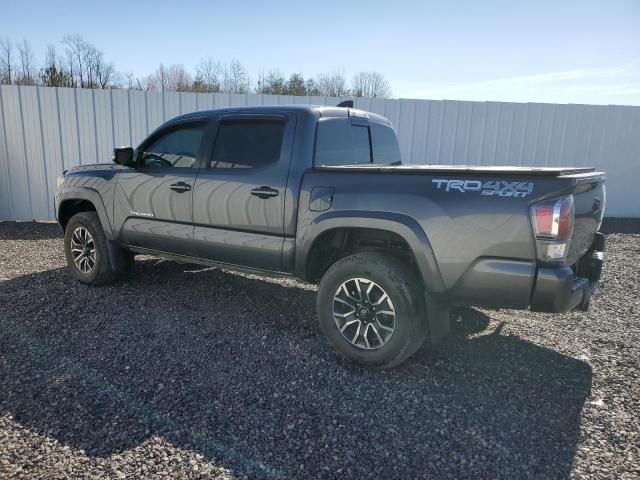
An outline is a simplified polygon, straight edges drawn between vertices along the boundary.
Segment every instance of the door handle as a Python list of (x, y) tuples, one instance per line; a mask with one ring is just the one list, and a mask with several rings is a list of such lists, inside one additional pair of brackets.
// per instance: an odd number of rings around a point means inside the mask
[(184, 182), (180, 182), (170, 185), (170, 189), (179, 193), (181, 193), (186, 192), (191, 190), (191, 185), (188, 184)]
[(276, 189), (272, 188), (268, 186), (262, 186), (251, 190), (251, 194), (260, 198), (265, 199), (272, 197), (278, 196), (280, 192)]

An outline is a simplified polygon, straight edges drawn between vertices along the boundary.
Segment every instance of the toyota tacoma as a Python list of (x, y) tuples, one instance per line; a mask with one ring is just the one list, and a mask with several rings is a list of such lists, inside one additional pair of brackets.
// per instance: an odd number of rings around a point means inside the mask
[(476, 306), (562, 313), (587, 308), (600, 276), (605, 241), (599, 230), (605, 207), (605, 174), (590, 168), (544, 168), (420, 165), (402, 165), (397, 138), (390, 121), (381, 116), (346, 106), (333, 107), (296, 105), (231, 108), (185, 114), (164, 123), (137, 147), (114, 148), (113, 163), (75, 166), (57, 180), (56, 217), (64, 232), (64, 247), (69, 270), (78, 281), (93, 285), (106, 284), (132, 268), (136, 253), (155, 255), (173, 260), (295, 278), (318, 284), (317, 313), (321, 331), (337, 352), (360, 364), (382, 368), (395, 366), (416, 352), (427, 338), (435, 345), (449, 332), (450, 307)]

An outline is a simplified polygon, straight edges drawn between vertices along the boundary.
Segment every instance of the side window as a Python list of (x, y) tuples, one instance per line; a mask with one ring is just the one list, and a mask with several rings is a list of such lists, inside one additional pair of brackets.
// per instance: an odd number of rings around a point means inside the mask
[(197, 156), (200, 146), (204, 129), (204, 125), (199, 124), (195, 125), (189, 125), (173, 129), (157, 138), (148, 145), (145, 146), (140, 154), (140, 165), (144, 167), (155, 168), (169, 168), (173, 167), (192, 168), (197, 168)]
[(218, 129), (210, 165), (210, 169), (245, 169), (259, 167), (277, 162), (280, 156), (285, 126), (284, 121), (272, 120), (245, 119), (222, 121)]
[(316, 140), (315, 165), (322, 166), (351, 165), (371, 162), (370, 135), (368, 126), (358, 125), (352, 125), (349, 119), (328, 119), (319, 121)]
[(397, 137), (393, 129), (389, 126), (376, 123), (371, 123), (371, 130), (373, 153), (373, 162), (376, 163), (388, 164), (401, 161), (401, 155), (398, 142)]

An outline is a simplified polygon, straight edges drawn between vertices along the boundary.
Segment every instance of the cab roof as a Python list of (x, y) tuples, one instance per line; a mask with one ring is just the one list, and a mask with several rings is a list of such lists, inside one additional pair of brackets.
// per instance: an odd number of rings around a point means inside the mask
[(353, 116), (363, 118), (368, 118), (370, 122), (391, 126), (391, 122), (383, 116), (355, 108), (320, 105), (311, 105), (291, 104), (289, 105), (271, 105), (228, 107), (217, 109), (199, 111), (181, 115), (170, 120), (164, 124), (193, 119), (207, 117), (212, 117), (216, 115), (227, 113), (259, 113), (274, 114), (284, 112), (293, 112), (305, 115), (315, 116), (319, 118), (346, 118)]

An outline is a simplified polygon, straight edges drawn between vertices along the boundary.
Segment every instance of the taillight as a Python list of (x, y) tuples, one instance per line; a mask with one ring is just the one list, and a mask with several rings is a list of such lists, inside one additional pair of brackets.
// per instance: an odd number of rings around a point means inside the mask
[(537, 245), (538, 259), (542, 261), (563, 261), (566, 257), (570, 240), (573, 232), (574, 210), (574, 204), (573, 195), (550, 201), (546, 201), (534, 204), (531, 208), (532, 221)]

